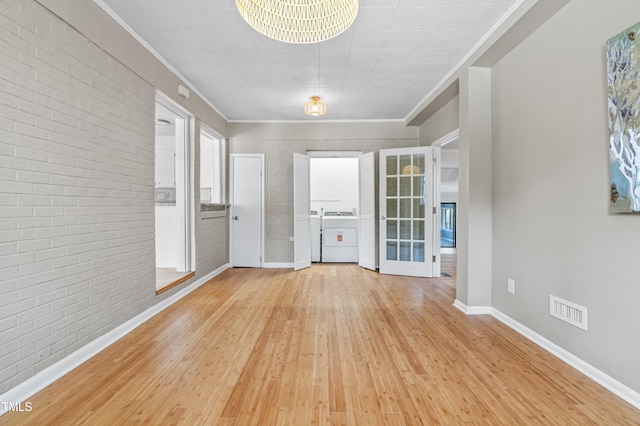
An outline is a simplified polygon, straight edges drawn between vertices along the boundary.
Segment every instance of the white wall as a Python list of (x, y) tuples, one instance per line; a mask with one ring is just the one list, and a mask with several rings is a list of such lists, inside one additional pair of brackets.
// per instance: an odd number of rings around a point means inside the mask
[(293, 153), (305, 153), (310, 150), (334, 151), (341, 150), (371, 152), (377, 153), (380, 149), (418, 146), (418, 129), (406, 126), (401, 122), (338, 123), (315, 122), (311, 123), (230, 123), (228, 128), (230, 140), (229, 153), (264, 153), (266, 166), (265, 211), (265, 262), (270, 263), (289, 263), (293, 261), (293, 244), (288, 238), (293, 235), (293, 186), (292, 182), (293, 170)]
[(177, 226), (178, 224), (178, 214), (176, 205), (160, 205), (155, 207), (155, 227), (156, 231), (155, 238), (155, 266), (158, 268), (177, 268), (177, 260), (178, 252), (177, 248), (178, 234)]
[(0, 100), (3, 110), (0, 121), (0, 277), (0, 394), (61, 359), (152, 305), (155, 297), (154, 262), (154, 88), (37, 3), (26, 1), (2, 2), (0, 49), (3, 58), (0, 67)]
[(459, 149), (443, 149), (441, 151), (441, 202), (458, 202), (458, 187), (459, 165)]
[(200, 138), (200, 170), (201, 202), (206, 202), (210, 203), (214, 186), (214, 177), (213, 173), (214, 165), (213, 146), (214, 140), (201, 133)]
[[(500, 61), (492, 70), (493, 136), (492, 155), (493, 185), (493, 246), (492, 305), (538, 333), (635, 390), (640, 392), (640, 340), (637, 336), (640, 322), (640, 269), (638, 259), (639, 216), (610, 214), (606, 57), (605, 44), (607, 39), (636, 23), (640, 18), (640, 3), (636, 0), (574, 0)], [(549, 316), (549, 298), (552, 294), (588, 307), (588, 331), (584, 331)], [(515, 295), (506, 292), (508, 278), (515, 279)]]
[(358, 216), (359, 200), (359, 162), (358, 158), (311, 158), (310, 163), (310, 180), (311, 210), (323, 211), (351, 211)]
[[(179, 80), (147, 53), (93, 3), (70, 0), (42, 1), (71, 22), (65, 21), (36, 1), (3, 1), (0, 10), (0, 168), (0, 374), (0, 395), (191, 283), (185, 283), (159, 296), (155, 295), (154, 228), (154, 116), (156, 87), (174, 90)], [(226, 217), (202, 220), (196, 215), (196, 280), (228, 262)], [(193, 95), (190, 101), (181, 104), (199, 115), (211, 128), (226, 128), (216, 113)], [(199, 182), (199, 157), (191, 156), (195, 183)], [(198, 153), (199, 123), (196, 119), (193, 152)], [(94, 34), (98, 40), (88, 40), (87, 34)], [(113, 49), (102, 50), (103, 41)], [(199, 201), (196, 185), (196, 206)]]

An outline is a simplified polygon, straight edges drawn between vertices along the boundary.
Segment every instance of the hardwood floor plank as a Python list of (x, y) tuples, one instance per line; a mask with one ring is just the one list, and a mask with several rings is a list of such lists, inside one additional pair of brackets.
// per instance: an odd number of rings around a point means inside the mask
[[(455, 275), (438, 280), (381, 275), (352, 265), (320, 264), (301, 271), (257, 269), (230, 269), (163, 311), (78, 368), (29, 399), (33, 406), (32, 412), (10, 412), (0, 418), (2, 425), (122, 424), (289, 425), (319, 424), (324, 425), (513, 424), (640, 424), (640, 412), (490, 316), (468, 317), (453, 307)], [(455, 257), (442, 262), (455, 270)]]

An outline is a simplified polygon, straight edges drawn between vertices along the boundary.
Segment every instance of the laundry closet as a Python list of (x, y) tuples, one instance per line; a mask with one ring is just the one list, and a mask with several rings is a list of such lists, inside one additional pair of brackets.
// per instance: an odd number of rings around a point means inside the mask
[(312, 262), (327, 262), (358, 263), (358, 246), (360, 242), (359, 233), (359, 160), (356, 156), (348, 157), (321, 153), (310, 158), (310, 199), (311, 221)]

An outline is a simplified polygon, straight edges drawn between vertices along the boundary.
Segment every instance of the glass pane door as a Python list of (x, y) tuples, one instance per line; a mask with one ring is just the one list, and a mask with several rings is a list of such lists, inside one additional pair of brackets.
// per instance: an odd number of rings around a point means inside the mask
[(430, 147), (391, 150), (381, 150), (380, 155), (381, 189), (380, 193), (381, 221), (381, 272), (406, 275), (430, 276), (432, 258), (431, 237), (430, 233), (433, 218), (432, 209), (432, 156)]

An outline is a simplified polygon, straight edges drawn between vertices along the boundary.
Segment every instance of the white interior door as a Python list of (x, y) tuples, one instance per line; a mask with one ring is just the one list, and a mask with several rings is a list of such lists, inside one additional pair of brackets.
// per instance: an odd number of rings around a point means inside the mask
[(311, 234), (310, 211), (310, 158), (306, 155), (294, 153), (293, 161), (294, 163), (294, 264), (294, 271), (311, 266)]
[(358, 262), (360, 266), (368, 269), (375, 270), (377, 265), (376, 258), (375, 199), (375, 163), (373, 151), (359, 156), (359, 190), (360, 230), (359, 247)]
[(261, 267), (262, 263), (263, 241), (263, 223), (264, 189), (263, 178), (264, 154), (231, 154), (231, 228), (231, 264), (235, 267)]
[(439, 223), (439, 208), (435, 208), (436, 192), (434, 175), (439, 170), (434, 164), (433, 148), (429, 147), (380, 150), (379, 168), (380, 244), (379, 243), (380, 273), (426, 277), (439, 276), (439, 244), (434, 234), (435, 225)]

